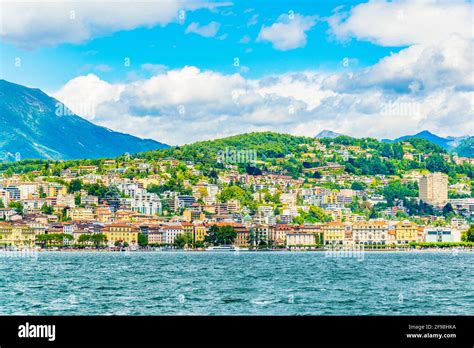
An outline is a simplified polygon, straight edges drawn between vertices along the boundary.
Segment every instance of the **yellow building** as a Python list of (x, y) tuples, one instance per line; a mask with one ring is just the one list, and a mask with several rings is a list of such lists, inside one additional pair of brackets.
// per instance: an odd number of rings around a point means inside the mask
[(124, 223), (131, 222), (132, 220), (132, 215), (135, 214), (131, 211), (121, 210), (119, 210), (115, 212), (115, 221), (117, 222)]
[(35, 243), (35, 230), (27, 225), (23, 224), (18, 224), (0, 223), (0, 246), (15, 246), (19, 248), (29, 248), (34, 247)]
[(336, 204), (337, 202), (337, 196), (335, 195), (328, 195), (324, 196), (324, 203), (327, 204)]
[(346, 225), (340, 222), (328, 222), (322, 226), (324, 241), (325, 244), (344, 244), (345, 238), (346, 229)]
[(103, 223), (109, 223), (113, 221), (113, 214), (108, 206), (101, 206), (96, 208), (97, 221)]
[(187, 209), (183, 212), (183, 216), (185, 220), (185, 221), (189, 222), (199, 220), (199, 221), (203, 221), (205, 218), (205, 214), (204, 214), (201, 212), (197, 212)]
[(418, 240), (418, 225), (415, 223), (406, 220), (397, 223), (395, 227), (396, 242), (399, 244), (405, 244), (410, 242), (414, 242)]
[(194, 225), (192, 223), (188, 222), (182, 222), (181, 224), (183, 233), (187, 234), (191, 236), (194, 236)]
[(137, 245), (138, 239), (139, 228), (130, 224), (123, 224), (117, 223), (115, 224), (111, 224), (107, 226), (100, 231), (105, 235), (107, 239), (107, 243), (112, 246), (117, 242), (123, 243), (127, 242), (130, 245)]
[(195, 225), (194, 228), (194, 238), (195, 242), (203, 242), (206, 235), (207, 231), (206, 227), (203, 225)]
[(69, 218), (73, 221), (92, 221), (96, 218), (94, 218), (94, 213), (93, 209), (85, 208), (72, 208), (67, 211), (67, 214)]
[(67, 195), (67, 190), (66, 186), (61, 185), (53, 183), (48, 185), (48, 189), (47, 194), (48, 197), (58, 197), (56, 196), (61, 195), (63, 196)]

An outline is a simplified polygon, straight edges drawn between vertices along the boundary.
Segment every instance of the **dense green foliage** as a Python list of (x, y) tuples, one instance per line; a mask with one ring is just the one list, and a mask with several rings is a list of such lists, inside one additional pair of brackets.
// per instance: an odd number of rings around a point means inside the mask
[(306, 212), (302, 210), (299, 211), (299, 216), (294, 219), (294, 222), (298, 224), (308, 223), (327, 222), (332, 220), (331, 217), (325, 214), (322, 208), (314, 206), (311, 206), (308, 211), (309, 212)]
[(231, 226), (227, 226), (229, 225), (219, 227), (219, 226), (214, 225), (209, 228), (208, 234), (205, 237), (205, 242), (215, 246), (220, 245), (228, 245), (232, 244), (237, 235), (235, 229)]
[[(170, 159), (194, 163), (203, 175), (213, 180), (217, 177), (217, 172), (223, 170), (226, 165), (234, 165), (240, 172), (255, 175), (275, 171), (287, 174), (295, 178), (303, 175), (303, 169), (326, 165), (329, 162), (337, 162), (343, 165), (346, 172), (358, 175), (371, 175), (380, 174), (385, 175), (400, 174), (409, 169), (427, 169), (433, 172), (438, 171), (446, 173), (452, 178), (459, 174), (474, 178), (473, 166), (468, 164), (457, 165), (445, 159), (446, 151), (439, 146), (423, 139), (413, 138), (407, 139), (403, 142), (385, 143), (372, 138), (354, 138), (346, 136), (340, 136), (333, 139), (325, 138), (318, 140), (328, 147), (336, 150), (341, 146), (357, 146), (367, 152), (367, 156), (352, 153), (346, 162), (339, 154), (329, 157), (318, 156), (310, 161), (302, 159), (302, 155), (310, 148), (313, 142), (312, 138), (295, 136), (270, 132), (261, 132), (238, 135), (216, 140), (197, 142), (192, 144), (140, 153), (130, 158), (141, 158), (150, 161)], [(103, 166), (100, 160), (80, 160), (60, 161), (26, 160), (12, 163), (0, 163), (0, 173), (10, 176), (14, 173), (30, 173), (37, 170), (41, 176), (59, 176), (62, 170), (76, 168), (81, 165), (93, 165), (98, 167), (98, 172), (103, 173), (111, 169)], [(177, 166), (169, 166), (165, 169), (170, 175), (170, 180), (159, 187), (152, 188), (153, 192), (159, 193), (169, 190), (184, 192), (183, 180), (186, 166), (181, 164)], [(158, 171), (155, 167), (143, 171), (133, 166), (128, 166), (122, 177), (145, 177)], [(404, 159), (403, 156), (406, 146), (413, 155), (413, 160)], [(319, 178), (321, 174), (318, 170), (305, 175), (311, 178)], [(123, 164), (128, 159), (124, 156), (119, 156), (116, 164)], [(71, 191), (76, 192), (79, 186), (72, 186)]]

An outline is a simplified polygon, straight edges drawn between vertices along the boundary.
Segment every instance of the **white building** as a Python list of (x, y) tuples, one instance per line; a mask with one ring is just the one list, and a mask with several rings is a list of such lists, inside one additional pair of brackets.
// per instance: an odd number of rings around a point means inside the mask
[(153, 193), (141, 193), (136, 195), (131, 201), (131, 210), (138, 213), (142, 214), (153, 215), (157, 215), (161, 214), (162, 210), (162, 206), (161, 201), (158, 195)]
[(174, 226), (168, 225), (170, 226), (166, 226), (162, 227), (163, 232), (164, 242), (166, 244), (173, 244), (177, 236), (183, 233), (182, 227), (179, 225)]
[(383, 221), (361, 221), (353, 223), (352, 227), (352, 231), (353, 239), (355, 244), (386, 244), (388, 240), (388, 224)]
[(459, 230), (446, 227), (432, 227), (428, 228), (425, 228), (425, 242), (461, 242), (461, 235)]
[(73, 208), (75, 207), (75, 198), (73, 194), (61, 195), (60, 193), (57, 198), (56, 205), (61, 206), (65, 206)]
[(37, 192), (38, 188), (38, 184), (34, 183), (23, 183), (18, 185), (20, 192), (20, 198), (22, 199), (26, 199), (30, 198)]
[(301, 232), (297, 232), (291, 231), (293, 232), (287, 232), (286, 237), (286, 245), (289, 246), (315, 245), (316, 243), (315, 236), (313, 233)]

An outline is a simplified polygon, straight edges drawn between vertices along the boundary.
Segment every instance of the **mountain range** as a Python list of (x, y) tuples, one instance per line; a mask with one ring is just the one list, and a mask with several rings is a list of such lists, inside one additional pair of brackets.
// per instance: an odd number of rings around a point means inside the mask
[[(407, 135), (396, 138), (392, 140), (390, 139), (382, 139), (383, 142), (397, 142), (404, 141), (411, 138), (416, 138), (423, 139), (435, 144), (448, 151), (453, 153), (457, 153), (459, 156), (470, 157), (474, 157), (474, 137), (468, 135), (457, 137), (452, 136), (442, 137), (432, 133), (427, 130), (425, 130), (413, 135)], [(339, 136), (343, 136), (343, 134), (337, 133), (330, 130), (323, 130), (316, 135), (315, 138), (335, 138)]]
[(457, 147), (464, 141), (471, 137), (467, 135), (465, 136), (457, 137), (449, 136), (444, 138), (432, 133), (427, 130), (425, 130), (413, 135), (407, 135), (399, 137), (393, 140), (386, 139), (382, 139), (382, 141), (390, 142), (394, 142), (403, 141), (410, 138), (419, 138), (427, 140), (447, 150), (451, 150)]
[(61, 159), (73, 159), (114, 157), (126, 153), (134, 153), (169, 147), (168, 145), (149, 139), (144, 139), (111, 130), (94, 124), (74, 114), (62, 103), (46, 94), (39, 89), (30, 88), (9, 82), (5, 80), (0, 80), (0, 160), (18, 153), (22, 158)]

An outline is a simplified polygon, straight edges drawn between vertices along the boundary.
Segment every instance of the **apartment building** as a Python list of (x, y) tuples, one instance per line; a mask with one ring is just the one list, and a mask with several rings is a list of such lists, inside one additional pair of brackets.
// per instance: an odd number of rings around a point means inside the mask
[(388, 237), (388, 223), (385, 221), (363, 221), (357, 222), (352, 224), (352, 230), (353, 240), (355, 244), (386, 244)]
[(114, 246), (115, 242), (126, 243), (130, 245), (137, 245), (138, 239), (139, 228), (135, 226), (130, 224), (118, 223), (114, 223), (107, 226), (100, 230), (106, 236), (108, 245), (110, 246)]
[(421, 176), (419, 183), (419, 198), (424, 202), (431, 205), (438, 206), (442, 206), (446, 204), (448, 200), (448, 175), (441, 173), (431, 173)]
[(397, 244), (406, 244), (410, 242), (414, 242), (419, 241), (418, 236), (418, 226), (416, 223), (406, 220), (398, 222), (395, 226), (395, 240)]

